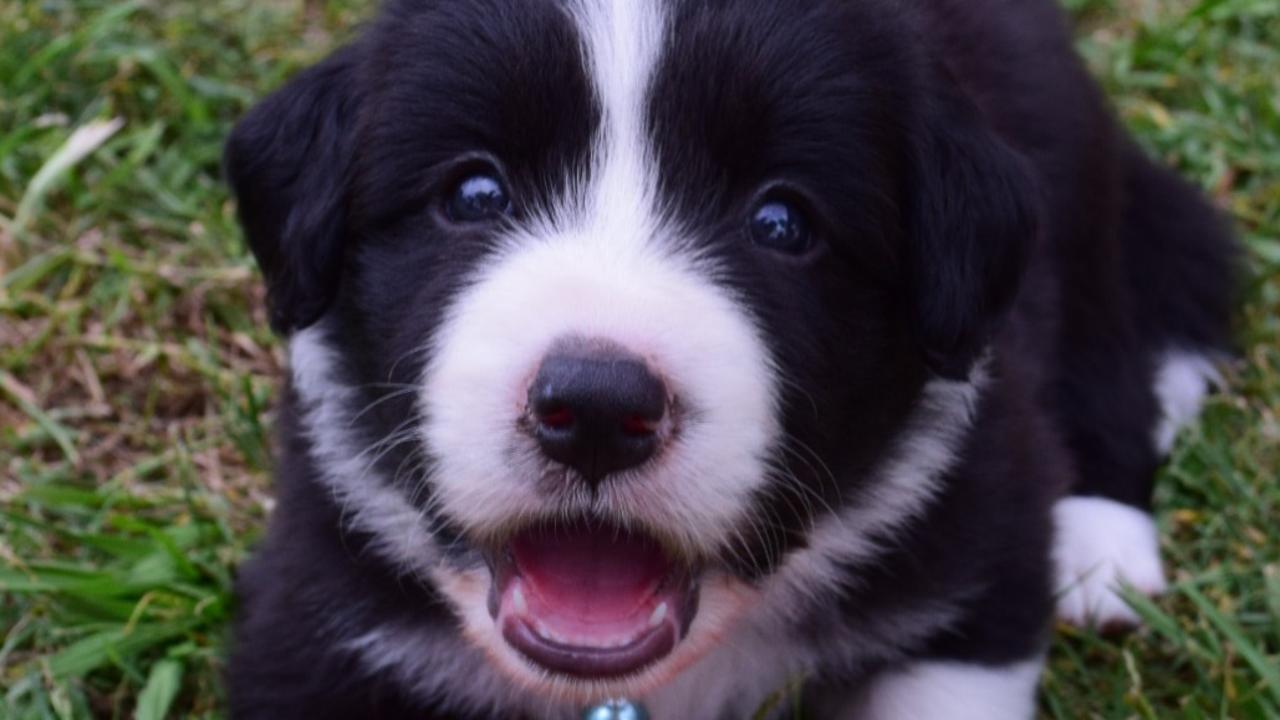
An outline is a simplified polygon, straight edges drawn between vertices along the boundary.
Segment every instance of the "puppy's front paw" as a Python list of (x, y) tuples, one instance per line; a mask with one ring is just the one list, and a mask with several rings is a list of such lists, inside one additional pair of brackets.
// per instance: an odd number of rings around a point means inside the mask
[(1136, 508), (1100, 497), (1071, 497), (1058, 502), (1054, 509), (1056, 532), (1054, 554), (1058, 600), (1057, 611), (1060, 619), (1078, 626), (1111, 630), (1137, 626), (1141, 620), (1118, 593), (1119, 586), (1124, 583), (1145, 594), (1155, 596), (1165, 591), (1166, 583), (1160, 560), (1157, 528), (1151, 515)]
[(1043, 664), (1042, 658), (1036, 657), (1018, 663), (998, 666), (952, 661), (924, 661), (884, 673), (876, 677), (854, 702), (829, 716), (845, 720), (1027, 720), (1034, 717), (1036, 690)]

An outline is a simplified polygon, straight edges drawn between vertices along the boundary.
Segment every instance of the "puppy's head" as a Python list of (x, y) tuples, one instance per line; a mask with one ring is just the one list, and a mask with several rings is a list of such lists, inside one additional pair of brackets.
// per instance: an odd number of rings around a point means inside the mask
[(327, 478), (389, 560), (423, 570), (452, 603), (467, 633), (504, 671), (533, 688), (583, 699), (652, 688), (716, 645), (822, 519), (858, 502), (931, 381), (965, 379), (1013, 297), (1033, 228), (1017, 160), (984, 126), (976, 110), (921, 50), (910, 23), (889, 3), (614, 0), (444, 0), (391, 3), (360, 39), (267, 99), (235, 129), (226, 161), (247, 235), (267, 279), (274, 325), (293, 340), (294, 380), (318, 454), (329, 453)]

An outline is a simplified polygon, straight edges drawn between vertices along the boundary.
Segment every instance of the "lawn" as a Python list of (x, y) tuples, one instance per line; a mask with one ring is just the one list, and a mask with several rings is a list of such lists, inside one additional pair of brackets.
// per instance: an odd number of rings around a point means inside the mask
[[(0, 718), (220, 716), (221, 651), (231, 610), (230, 581), (269, 511), (270, 406), (280, 369), (280, 343), (267, 331), (260, 288), (218, 173), (220, 146), (230, 124), (259, 96), (342, 41), (369, 11), (367, 3), (228, 0), (0, 0)], [(1162, 480), (1158, 507), (1174, 589), (1155, 603), (1133, 598), (1148, 627), (1118, 640), (1062, 628), (1042, 687), (1044, 717), (1280, 718), (1280, 0), (1074, 0), (1081, 49), (1108, 89), (1123, 120), (1152, 152), (1191, 176), (1238, 222), (1250, 270), (1238, 324), (1239, 359), (1224, 369), (1230, 387), (1210, 401), (1201, 423), (1185, 433)]]

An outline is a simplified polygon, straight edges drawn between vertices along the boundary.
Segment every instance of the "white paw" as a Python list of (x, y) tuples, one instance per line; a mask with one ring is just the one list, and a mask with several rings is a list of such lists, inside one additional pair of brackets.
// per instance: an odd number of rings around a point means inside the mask
[(1211, 387), (1223, 385), (1222, 377), (1207, 357), (1195, 353), (1183, 351), (1171, 351), (1165, 355), (1156, 372), (1153, 391), (1160, 406), (1160, 417), (1152, 432), (1154, 446), (1161, 456), (1169, 456), (1180, 429), (1193, 423), (1200, 411), (1204, 396)]
[(990, 666), (952, 661), (926, 661), (885, 673), (875, 678), (854, 703), (831, 715), (840, 720), (1030, 720), (1035, 717), (1036, 689), (1044, 662), (1038, 657), (1023, 662), (1004, 666)]
[(1095, 497), (1070, 497), (1058, 502), (1053, 509), (1056, 532), (1054, 554), (1058, 600), (1057, 611), (1060, 619), (1078, 626), (1109, 629), (1137, 626), (1141, 621), (1117, 591), (1122, 583), (1152, 597), (1165, 591), (1166, 583), (1159, 556), (1158, 533), (1153, 518), (1146, 512), (1111, 500)]

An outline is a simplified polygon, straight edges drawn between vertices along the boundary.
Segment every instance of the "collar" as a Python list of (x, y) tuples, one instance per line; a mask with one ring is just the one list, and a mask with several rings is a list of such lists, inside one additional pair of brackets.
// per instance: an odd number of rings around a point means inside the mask
[(649, 714), (642, 704), (625, 699), (613, 699), (600, 704), (588, 707), (583, 714), (583, 720), (649, 720)]

